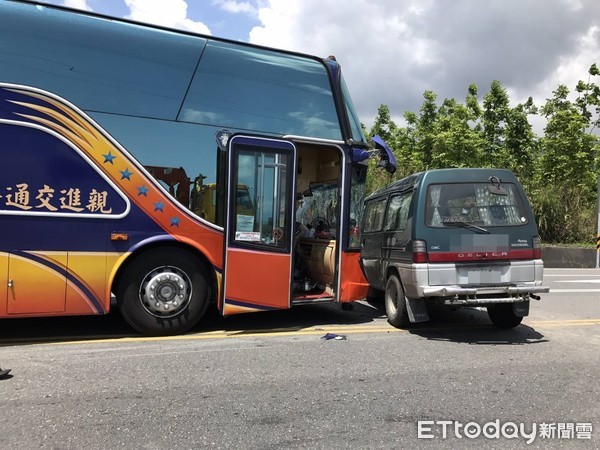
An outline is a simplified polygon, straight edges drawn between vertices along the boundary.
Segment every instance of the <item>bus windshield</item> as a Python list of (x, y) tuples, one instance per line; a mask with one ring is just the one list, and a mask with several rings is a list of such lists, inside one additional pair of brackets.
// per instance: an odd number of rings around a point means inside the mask
[(355, 142), (366, 143), (366, 139), (362, 130), (361, 124), (357, 114), (355, 108), (348, 90), (347, 86), (343, 77), (341, 77), (341, 86), (344, 98), (344, 102), (346, 111), (349, 121), (352, 138)]

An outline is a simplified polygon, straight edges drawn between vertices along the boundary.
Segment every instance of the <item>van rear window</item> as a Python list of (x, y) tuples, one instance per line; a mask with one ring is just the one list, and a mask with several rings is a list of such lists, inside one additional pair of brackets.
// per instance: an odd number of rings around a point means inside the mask
[(449, 183), (447, 184), (433, 184), (428, 187), (426, 206), (426, 225), (434, 227), (443, 227), (448, 224), (454, 224), (462, 222), (485, 226), (511, 226), (527, 224), (528, 220), (521, 196), (514, 184), (508, 183), (495, 184), (485, 183)]

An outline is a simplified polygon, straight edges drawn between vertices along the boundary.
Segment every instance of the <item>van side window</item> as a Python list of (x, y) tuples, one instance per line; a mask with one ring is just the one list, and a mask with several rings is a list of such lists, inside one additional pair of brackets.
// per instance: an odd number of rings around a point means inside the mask
[(386, 199), (381, 199), (381, 200), (370, 202), (366, 205), (364, 231), (366, 232), (377, 231), (381, 230), (383, 223), (386, 201)]
[(386, 231), (400, 231), (406, 228), (408, 220), (408, 214), (413, 191), (409, 191), (399, 195), (395, 195), (390, 198), (384, 229)]

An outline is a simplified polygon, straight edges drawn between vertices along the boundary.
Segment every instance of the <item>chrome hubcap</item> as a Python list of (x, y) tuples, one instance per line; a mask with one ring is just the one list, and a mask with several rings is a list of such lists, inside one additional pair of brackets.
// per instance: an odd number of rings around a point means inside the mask
[(190, 300), (192, 291), (191, 286), (191, 281), (185, 273), (176, 267), (166, 266), (155, 269), (146, 275), (140, 287), (140, 300), (147, 311), (152, 315), (163, 318), (173, 316), (177, 314), (186, 307)]

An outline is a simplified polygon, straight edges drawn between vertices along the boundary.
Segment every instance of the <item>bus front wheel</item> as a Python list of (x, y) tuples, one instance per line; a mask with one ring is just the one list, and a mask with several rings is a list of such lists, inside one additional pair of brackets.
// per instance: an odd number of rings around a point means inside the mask
[(171, 249), (155, 248), (138, 255), (126, 269), (122, 277), (117, 293), (117, 301), (122, 315), (133, 328), (146, 335), (170, 335), (182, 333), (194, 326), (203, 316), (208, 306), (210, 295), (210, 287), (205, 267), (199, 259), (188, 251), (175, 248)]

